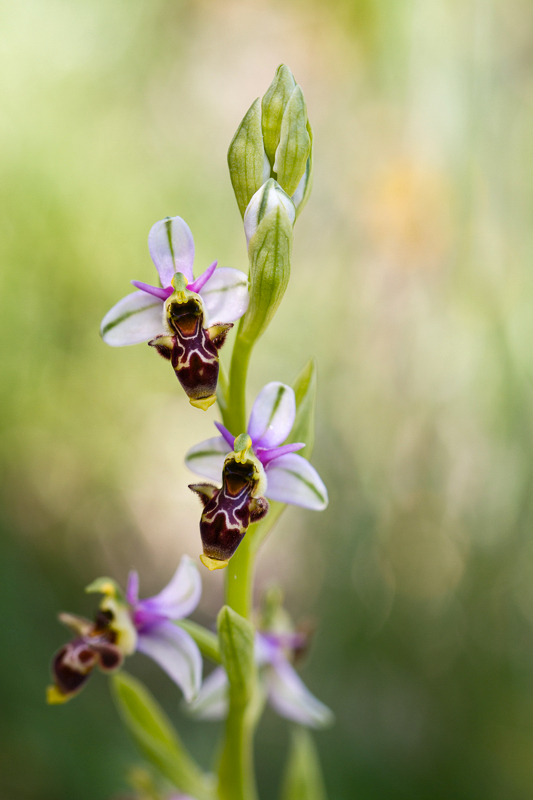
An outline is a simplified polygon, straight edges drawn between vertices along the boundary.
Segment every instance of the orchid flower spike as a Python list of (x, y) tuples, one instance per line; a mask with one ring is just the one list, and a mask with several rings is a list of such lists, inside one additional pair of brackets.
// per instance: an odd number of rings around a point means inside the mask
[(138, 600), (138, 576), (136, 572), (130, 573), (125, 596), (114, 580), (107, 578), (96, 579), (85, 591), (104, 594), (94, 621), (70, 614), (61, 614), (59, 619), (76, 634), (75, 638), (60, 649), (54, 657), (52, 665), (53, 685), (47, 689), (47, 701), (52, 704), (63, 703), (78, 693), (84, 686), (95, 666), (108, 673), (120, 667), (125, 657), (139, 651), (149, 656), (161, 666), (181, 689), (187, 702), (192, 700), (200, 689), (202, 674), (202, 659), (197, 646), (190, 635), (173, 623), (187, 616), (197, 607), (201, 594), (201, 579), (195, 563), (189, 556), (183, 556), (171, 581), (158, 595), (144, 600)]
[[(333, 721), (333, 713), (307, 689), (295, 670), (293, 664), (307, 647), (308, 641), (308, 634), (296, 631), (286, 623), (288, 616), (281, 608), (276, 616), (283, 621), (283, 625), (274, 624), (257, 632), (255, 640), (255, 658), (258, 668), (260, 681), (265, 691), (268, 702), (277, 713), (286, 718), (302, 725), (315, 728), (328, 727)], [(204, 682), (196, 698), (186, 707), (194, 717), (204, 720), (218, 720), (226, 717), (228, 709), (229, 682), (224, 668), (218, 666)]]
[(255, 400), (250, 417), (247, 432), (236, 437), (220, 423), (214, 422), (221, 435), (205, 441), (191, 448), (186, 455), (185, 462), (193, 472), (213, 480), (223, 482), (220, 489), (210, 484), (193, 484), (189, 487), (198, 494), (204, 505), (200, 525), (204, 554), (200, 558), (209, 569), (224, 568), (242, 540), (250, 523), (260, 520), (268, 511), (268, 499), (316, 510), (326, 509), (328, 502), (327, 490), (316, 470), (297, 451), (305, 447), (305, 443), (283, 444), (291, 432), (296, 414), (295, 394), (291, 387), (278, 382), (273, 382), (266, 385)]
[(117, 347), (147, 342), (172, 364), (176, 375), (193, 406), (207, 410), (215, 401), (219, 367), (218, 351), (223, 345), (229, 329), (246, 311), (249, 301), (247, 276), (241, 271), (230, 268), (217, 268), (216, 260), (195, 281), (193, 276), (194, 242), (191, 231), (183, 219), (178, 216), (156, 222), (149, 233), (148, 244), (150, 254), (159, 274), (161, 288), (136, 281), (131, 282), (139, 290), (124, 297), (106, 314), (101, 324), (101, 336), (108, 345)]

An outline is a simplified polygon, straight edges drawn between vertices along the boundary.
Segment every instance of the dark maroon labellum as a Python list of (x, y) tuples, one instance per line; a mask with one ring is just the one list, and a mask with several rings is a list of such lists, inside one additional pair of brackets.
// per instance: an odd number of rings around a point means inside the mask
[(198, 494), (204, 506), (200, 524), (200, 530), (205, 557), (226, 563), (235, 552), (251, 523), (259, 521), (268, 511), (268, 501), (263, 497), (253, 497), (258, 482), (253, 464), (249, 462), (242, 464), (233, 459), (228, 459), (225, 464), (222, 477), (223, 484), (221, 490), (209, 484), (193, 484), (189, 487)]
[(218, 351), (224, 343), (227, 333), (233, 325), (214, 325), (207, 329), (203, 329), (203, 312), (200, 302), (193, 297), (184, 303), (172, 302), (167, 305), (167, 321), (174, 332), (173, 336), (161, 336), (149, 342), (149, 345), (155, 347), (162, 356), (171, 361), (177, 377), (193, 406), (207, 409), (215, 400), (219, 369), (219, 360)]

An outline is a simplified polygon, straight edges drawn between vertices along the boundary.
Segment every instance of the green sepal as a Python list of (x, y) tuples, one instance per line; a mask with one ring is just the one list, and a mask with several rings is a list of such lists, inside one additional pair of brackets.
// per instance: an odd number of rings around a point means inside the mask
[(185, 619), (174, 622), (189, 634), (198, 646), (203, 656), (215, 663), (221, 664), (221, 655), (217, 636), (205, 627), (188, 619)]
[(144, 756), (180, 791), (193, 796), (199, 800), (215, 800), (214, 780), (211, 776), (204, 774), (184, 748), (178, 735), (171, 723), (159, 705), (142, 683), (122, 670), (111, 678), (114, 699), (121, 717)]
[(232, 185), (240, 211), (243, 217), (251, 198), (268, 177), (266, 173), (266, 160), (263, 142), (261, 119), (261, 101), (258, 97), (249, 109), (238, 128), (228, 150), (228, 163)]
[(217, 617), (220, 651), (223, 665), (227, 673), (230, 686), (230, 705), (244, 707), (250, 700), (253, 694), (255, 684), (256, 668), (254, 654), (254, 628), (251, 623), (228, 606), (223, 606)]
[(264, 333), (275, 313), (283, 297), (290, 278), (290, 263), (292, 244), (292, 225), (284, 208), (279, 206), (263, 218), (249, 244), (250, 270), (250, 304), (242, 320), (238, 335), (250, 345)]
[(274, 167), (273, 168), (277, 181), (290, 197), (294, 194), (305, 172), (311, 148), (311, 141), (307, 126), (307, 111), (304, 96), (300, 87), (296, 86), (285, 108), (281, 125), (279, 144), (276, 151)]
[(316, 747), (309, 731), (303, 727), (293, 728), (291, 735), (291, 746), (288, 760), (283, 779), (280, 800), (326, 800), (326, 794)]
[(274, 164), (276, 151), (280, 140), (281, 124), (285, 108), (296, 86), (296, 82), (289, 68), (282, 63), (277, 69), (273, 80), (262, 99), (262, 127), (264, 147), (271, 166)]
[(310, 461), (314, 444), (315, 432), (316, 389), (317, 385), (316, 372), (316, 363), (314, 359), (310, 359), (295, 379), (292, 386), (295, 393), (296, 405), (296, 418), (287, 442), (303, 442), (307, 445), (298, 453)]
[(301, 193), (301, 187), (300, 185), (292, 197), (296, 210), (296, 220), (307, 203), (307, 201), (311, 193), (313, 182), (313, 135), (312, 128), (308, 120), (307, 123), (307, 130), (310, 140), (310, 147), (309, 156), (307, 160), (304, 176), (303, 193)]

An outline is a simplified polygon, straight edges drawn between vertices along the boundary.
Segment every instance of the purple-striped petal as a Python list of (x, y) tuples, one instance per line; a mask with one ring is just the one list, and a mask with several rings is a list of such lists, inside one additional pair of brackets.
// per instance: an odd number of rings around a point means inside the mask
[(216, 269), (199, 293), (202, 298), (207, 318), (207, 327), (215, 323), (223, 324), (235, 322), (246, 312), (249, 303), (248, 278), (244, 273), (236, 269), (223, 267)]
[(222, 719), (226, 716), (228, 709), (228, 692), (229, 684), (225, 670), (221, 667), (218, 667), (205, 679), (194, 701), (187, 706), (187, 709), (191, 715), (198, 719), (205, 720), (218, 720)]
[(187, 702), (191, 701), (197, 694), (200, 688), (202, 675), (202, 660), (199, 649), (189, 634), (171, 622), (167, 621), (139, 633), (137, 649), (147, 655), (159, 664), (162, 668), (181, 689)]
[(164, 618), (171, 620), (179, 620), (189, 615), (197, 606), (201, 596), (202, 586), (198, 569), (193, 559), (184, 554), (173, 577), (164, 589), (155, 596), (138, 602), (136, 611), (141, 612), (139, 620), (145, 615), (145, 620), (150, 616)]
[(134, 286), (147, 294), (154, 296), (164, 301), (173, 293), (173, 287), (163, 288), (157, 287), (138, 281), (132, 280), (131, 283)]
[(132, 606), (136, 605), (138, 601), (139, 587), (139, 579), (138, 572), (134, 570), (131, 570), (128, 576), (128, 579), (126, 591), (126, 599), (128, 603)]
[(268, 499), (316, 510), (324, 510), (328, 504), (328, 494), (325, 486), (317, 472), (306, 459), (296, 454), (292, 453), (280, 457), (269, 463), (265, 469), (267, 477), (267, 489), (264, 494)]
[(169, 287), (173, 276), (177, 271), (183, 273), (189, 282), (193, 282), (194, 243), (193, 236), (187, 223), (181, 217), (177, 216), (156, 222), (151, 229), (148, 238), (148, 245), (151, 257), (158, 271), (162, 286)]
[(280, 657), (272, 666), (268, 668), (266, 677), (268, 698), (274, 709), (282, 716), (305, 726), (317, 728), (324, 727), (332, 723), (333, 717), (331, 710), (316, 698), (307, 688), (288, 661)]
[(105, 343), (111, 346), (118, 347), (131, 345), (146, 342), (166, 332), (166, 325), (163, 318), (163, 301), (144, 292), (138, 291), (129, 294), (117, 303), (103, 318), (100, 329), (100, 333)]
[(193, 282), (189, 284), (187, 288), (191, 291), (199, 293), (204, 286), (213, 274), (217, 266), (218, 261), (214, 261), (198, 278), (196, 278)]
[(305, 443), (294, 443), (268, 449), (260, 448), (256, 448), (254, 451), (264, 466), (274, 460), (284, 455), (298, 451), (305, 447)]
[(296, 410), (295, 396), (292, 388), (279, 382), (273, 382), (266, 385), (261, 391), (254, 402), (248, 426), (248, 432), (252, 439), (255, 448), (272, 448), (282, 444), (290, 433), (294, 422)]
[(235, 438), (230, 432), (222, 423), (215, 421), (214, 423), (216, 428), (217, 428), (228, 445), (233, 451), (234, 442)]
[(204, 441), (192, 447), (187, 453), (185, 457), (185, 462), (189, 469), (199, 475), (215, 481), (221, 482), (223, 465), (226, 455), (232, 451), (233, 447), (228, 445), (222, 436), (218, 436)]

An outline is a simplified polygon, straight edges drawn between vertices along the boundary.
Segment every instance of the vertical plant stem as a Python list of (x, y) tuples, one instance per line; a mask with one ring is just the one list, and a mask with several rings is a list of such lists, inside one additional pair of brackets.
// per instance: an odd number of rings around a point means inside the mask
[(218, 792), (220, 800), (257, 800), (253, 760), (253, 741), (254, 727), (250, 707), (244, 707), (230, 702), (230, 706), (225, 728), (225, 737), (218, 775), (219, 779)]
[(249, 530), (228, 565), (226, 577), (226, 603), (238, 613), (247, 619), (251, 617), (252, 606), (255, 550), (252, 546), (252, 531)]
[(246, 431), (246, 382), (248, 367), (253, 345), (242, 338), (239, 331), (236, 338), (231, 360), (229, 384), (227, 395), (227, 405), (223, 413), (223, 421), (227, 428), (236, 436)]
[[(220, 800), (256, 800), (255, 775), (253, 753), (254, 722), (250, 706), (237, 705), (230, 697), (230, 702), (218, 775)], [(230, 369), (229, 382), (226, 394), (227, 403), (221, 410), (224, 424), (236, 436), (246, 431), (246, 380), (252, 345), (241, 338), (240, 329), (234, 344)], [(249, 618), (251, 614), (254, 564), (254, 553), (247, 535), (230, 561), (227, 568), (226, 581), (226, 603), (243, 617)]]

